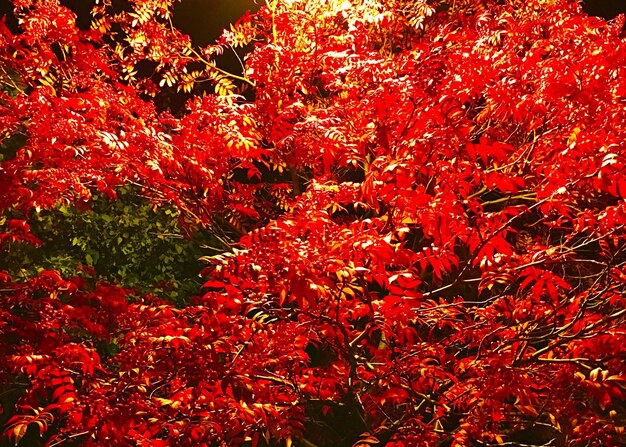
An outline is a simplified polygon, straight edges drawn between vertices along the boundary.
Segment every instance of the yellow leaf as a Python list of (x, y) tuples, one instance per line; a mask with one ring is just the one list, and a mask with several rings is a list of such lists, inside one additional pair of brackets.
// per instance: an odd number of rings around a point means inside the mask
[(173, 404), (172, 403), (172, 400), (163, 398), (155, 398), (155, 400), (158, 406), (160, 407)]
[(13, 428), (12, 433), (14, 439), (16, 447), (25, 434), (27, 430), (28, 425), (26, 424), (18, 424)]

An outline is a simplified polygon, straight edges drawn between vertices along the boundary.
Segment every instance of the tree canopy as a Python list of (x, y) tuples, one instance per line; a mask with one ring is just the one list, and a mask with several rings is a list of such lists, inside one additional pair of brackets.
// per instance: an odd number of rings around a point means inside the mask
[[(626, 47), (623, 15), (609, 22), (585, 14), (576, 0), (270, 0), (223, 32), (217, 43), (198, 47), (172, 24), (173, 0), (95, 0), (89, 30), (76, 26), (76, 14), (56, 0), (12, 0), (19, 33), (0, 23), (0, 418), (6, 440), (20, 446), (374, 446), (475, 447), (505, 445), (585, 447), (626, 445), (626, 228)], [(216, 56), (233, 49), (243, 54), (241, 74), (229, 73), (215, 63)], [(181, 112), (155, 100), (178, 93), (189, 99)]]

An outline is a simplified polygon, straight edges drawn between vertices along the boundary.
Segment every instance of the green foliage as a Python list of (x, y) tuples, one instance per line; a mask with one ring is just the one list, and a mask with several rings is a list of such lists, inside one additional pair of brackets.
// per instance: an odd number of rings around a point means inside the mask
[(65, 277), (80, 274), (94, 275), (93, 280), (112, 282), (136, 289), (142, 293), (157, 293), (180, 305), (200, 289), (198, 275), (203, 265), (197, 259), (206, 253), (201, 247), (205, 244), (216, 245), (208, 234), (200, 231), (192, 235), (177, 224), (179, 213), (173, 207), (167, 206), (157, 208), (131, 187), (118, 190), (118, 200), (111, 200), (102, 196), (95, 196), (88, 209), (82, 210), (64, 205), (32, 215), (30, 221), (32, 232), (43, 242), (43, 250), (22, 243), (10, 245), (7, 255), (0, 261), (0, 270), (5, 269), (11, 274), (24, 279), (33, 278), (40, 270), (57, 270)]
[(19, 149), (25, 144), (26, 140), (26, 136), (21, 133), (16, 133), (4, 139), (0, 139), (0, 162), (12, 159), (16, 154)]

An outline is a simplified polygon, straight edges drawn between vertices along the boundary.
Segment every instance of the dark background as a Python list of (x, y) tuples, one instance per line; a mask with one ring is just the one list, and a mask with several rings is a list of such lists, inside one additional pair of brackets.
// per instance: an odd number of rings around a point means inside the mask
[(616, 16), (621, 13), (626, 13), (626, 0), (588, 0), (583, 2), (583, 8), (588, 14), (602, 17), (608, 19), (614, 18)]

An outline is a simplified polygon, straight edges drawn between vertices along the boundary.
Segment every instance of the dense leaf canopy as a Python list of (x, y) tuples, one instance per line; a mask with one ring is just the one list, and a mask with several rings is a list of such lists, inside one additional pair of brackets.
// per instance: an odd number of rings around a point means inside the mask
[[(458, 447), (542, 445), (577, 447), (626, 445), (626, 200), (626, 47), (623, 15), (610, 22), (587, 16), (575, 0), (269, 0), (255, 14), (246, 14), (213, 44), (199, 48), (172, 25), (173, 0), (95, 1), (91, 29), (78, 29), (75, 14), (56, 0), (12, 0), (20, 28), (16, 34), (0, 21), (0, 413), (5, 439), (18, 445), (145, 446), (391, 446)], [(241, 74), (227, 73), (214, 59), (231, 48), (246, 53)], [(177, 92), (190, 97), (182, 113), (156, 106), (153, 98)]]

